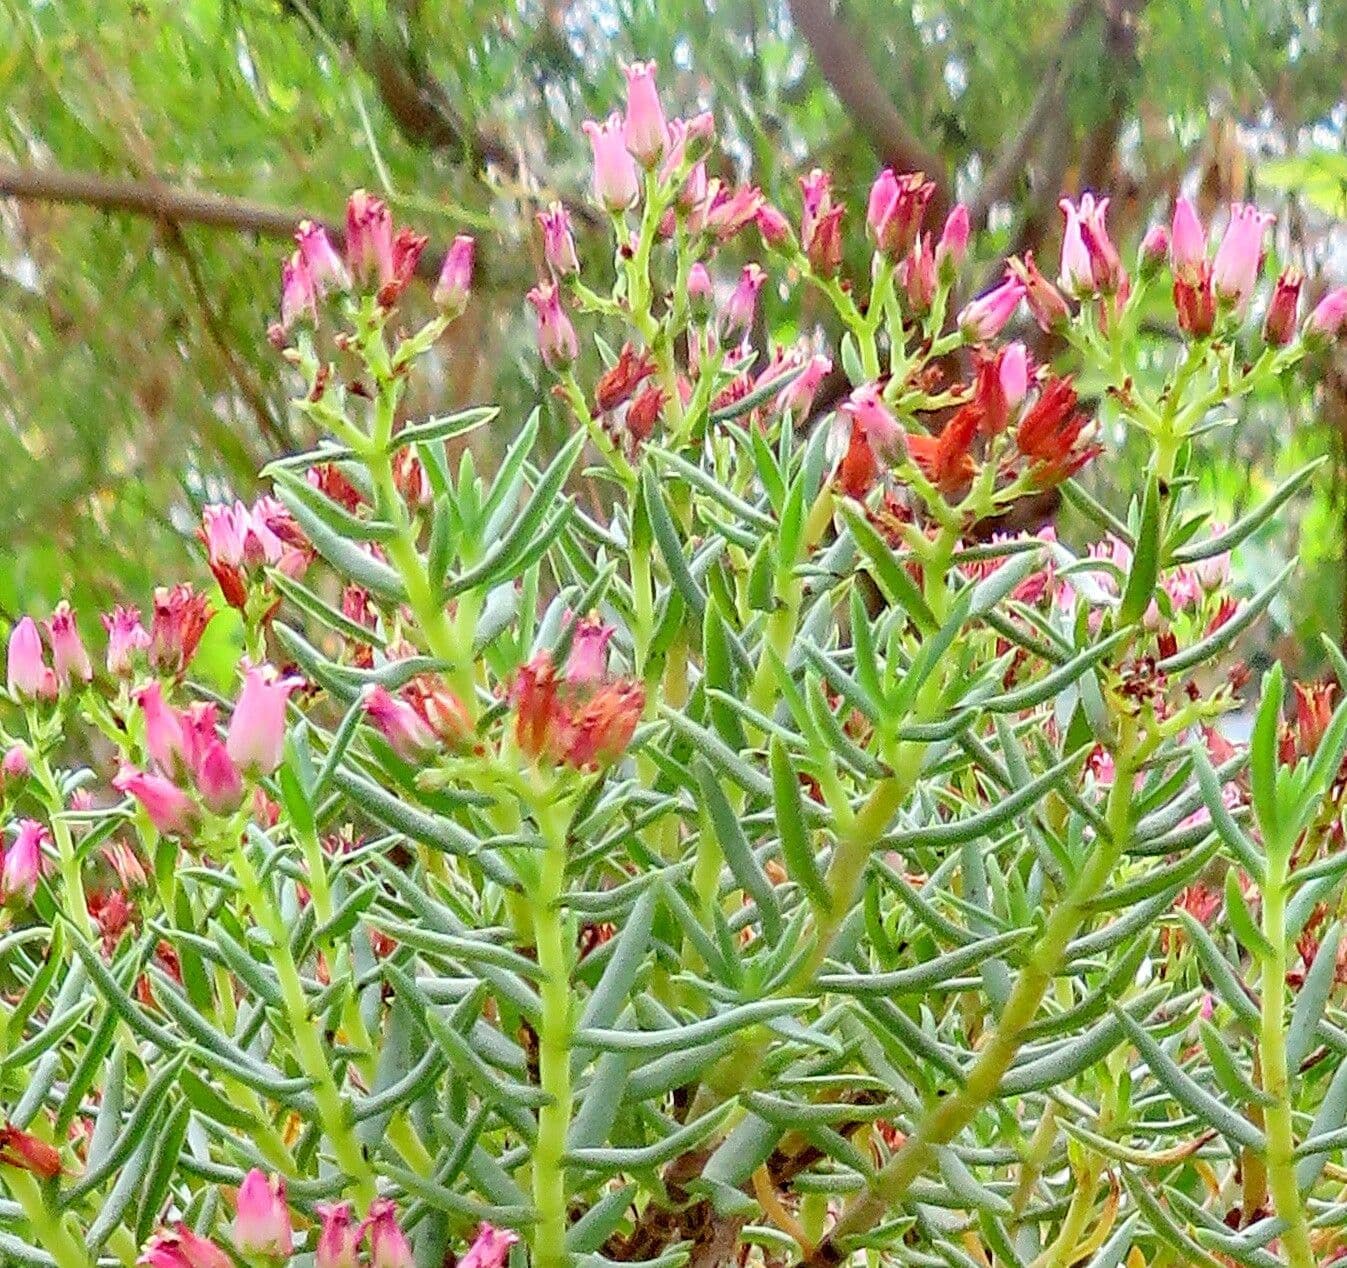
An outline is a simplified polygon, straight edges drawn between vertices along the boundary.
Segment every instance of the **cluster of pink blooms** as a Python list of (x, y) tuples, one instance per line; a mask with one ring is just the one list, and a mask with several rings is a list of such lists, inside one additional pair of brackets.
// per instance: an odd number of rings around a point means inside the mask
[(244, 776), (256, 779), (271, 775), (281, 762), (286, 731), (286, 706), (291, 693), (302, 684), (302, 678), (280, 675), (270, 666), (245, 666), (244, 684), (235, 704), (224, 740), (219, 737), (215, 704), (200, 701), (178, 711), (165, 701), (161, 684), (155, 680), (133, 693), (144, 720), (146, 749), (155, 767), (146, 772), (125, 764), (112, 782), (117, 790), (135, 796), (159, 832), (184, 835), (193, 829), (199, 817), (199, 804), (215, 815), (234, 813), (244, 801)]
[(226, 600), (231, 606), (241, 609), (246, 605), (250, 585), (264, 567), (274, 567), (287, 576), (301, 577), (312, 558), (312, 549), (287, 509), (275, 498), (261, 497), (250, 507), (240, 501), (205, 506), (198, 535), (206, 550), (208, 564)]
[[(316, 1206), (320, 1223), (312, 1250), (314, 1268), (413, 1268), (412, 1245), (398, 1223), (395, 1203), (388, 1199), (376, 1199), (363, 1220), (356, 1220), (351, 1202)], [(241, 1254), (279, 1263), (288, 1262), (295, 1250), (294, 1226), (283, 1179), (255, 1169), (248, 1173), (238, 1190), (232, 1236), (233, 1248)], [(221, 1246), (182, 1223), (155, 1233), (137, 1262), (145, 1268), (233, 1268), (233, 1260)], [(457, 1261), (459, 1268), (501, 1268), (518, 1235), (483, 1222), (473, 1243)]]
[[(335, 249), (324, 226), (304, 220), (295, 234), (296, 250), (282, 266), (281, 319), (272, 336), (280, 343), (298, 321), (317, 325), (320, 301), (331, 292), (346, 292), (354, 287), (375, 289), (379, 305), (391, 310), (416, 273), (428, 239), (405, 227), (395, 231), (391, 215), (384, 201), (358, 189), (348, 201), (344, 234), (345, 258)], [(470, 292), (476, 243), (471, 236), (459, 235), (445, 255), (433, 293), (434, 302), (449, 317), (462, 312)]]

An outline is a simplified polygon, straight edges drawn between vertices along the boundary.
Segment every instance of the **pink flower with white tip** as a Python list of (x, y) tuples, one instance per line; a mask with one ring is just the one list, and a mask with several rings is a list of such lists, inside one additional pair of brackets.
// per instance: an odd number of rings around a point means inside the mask
[(593, 157), (593, 187), (596, 200), (610, 211), (615, 213), (627, 210), (639, 196), (640, 180), (636, 163), (627, 147), (622, 116), (615, 113), (602, 123), (587, 119), (581, 127), (591, 142)]
[(670, 132), (659, 97), (655, 77), (658, 65), (652, 61), (645, 63), (636, 62), (623, 68), (627, 84), (627, 103), (624, 137), (627, 150), (643, 166), (649, 169), (657, 165), (670, 146)]
[(238, 1190), (236, 1213), (233, 1228), (234, 1247), (246, 1255), (255, 1255), (276, 1259), (286, 1259), (293, 1253), (293, 1238), (290, 1212), (286, 1202), (284, 1180), (278, 1176), (269, 1177), (258, 1168), (248, 1172)]
[(469, 298), (473, 273), (475, 252), (475, 239), (469, 235), (457, 235), (446, 254), (432, 296), (433, 302), (447, 315), (457, 315), (465, 309)]
[(269, 665), (247, 667), (243, 688), (236, 703), (227, 734), (226, 749), (230, 758), (242, 771), (257, 775), (270, 775), (280, 764), (284, 746), (286, 706), (291, 693), (303, 684), (303, 679), (292, 676), (282, 677)]

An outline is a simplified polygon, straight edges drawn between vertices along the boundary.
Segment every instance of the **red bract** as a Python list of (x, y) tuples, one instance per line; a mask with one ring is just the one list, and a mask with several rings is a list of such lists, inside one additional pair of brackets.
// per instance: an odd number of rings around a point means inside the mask
[(0, 1165), (14, 1167), (31, 1173), (44, 1180), (53, 1180), (62, 1173), (62, 1165), (59, 1152), (49, 1144), (6, 1122), (0, 1129)]
[(615, 409), (630, 398), (641, 382), (655, 372), (655, 361), (646, 349), (636, 350), (629, 341), (622, 346), (615, 364), (600, 377), (595, 387), (594, 400), (596, 410), (601, 414)]
[(1033, 405), (1026, 411), (1015, 432), (1016, 445), (1021, 455), (1035, 468), (1039, 484), (1046, 485), (1058, 483), (1080, 469), (1099, 450), (1079, 444), (1090, 420), (1087, 414), (1077, 409), (1077, 395), (1069, 377), (1052, 377), (1046, 381)]
[(173, 587), (156, 589), (154, 593), (153, 618), (150, 635), (149, 658), (152, 665), (162, 672), (176, 675), (182, 672), (193, 659), (205, 630), (213, 614), (208, 598), (195, 590), (189, 583), (181, 583)]
[(909, 455), (925, 477), (945, 496), (953, 497), (965, 492), (977, 470), (970, 450), (978, 428), (982, 411), (974, 404), (959, 409), (936, 437), (909, 433), (906, 438)]

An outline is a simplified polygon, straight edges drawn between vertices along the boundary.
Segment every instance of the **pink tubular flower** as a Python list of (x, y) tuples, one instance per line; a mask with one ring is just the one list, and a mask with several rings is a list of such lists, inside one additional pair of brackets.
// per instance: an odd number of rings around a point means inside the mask
[(1182, 196), (1176, 200), (1169, 238), (1171, 265), (1176, 275), (1193, 281), (1206, 261), (1206, 234), (1192, 201)]
[(547, 210), (538, 213), (536, 218), (543, 232), (544, 258), (554, 276), (561, 277), (579, 272), (579, 263), (569, 215), (562, 202), (553, 202)]
[(566, 681), (573, 685), (591, 685), (602, 681), (607, 667), (607, 646), (615, 632), (615, 627), (605, 624), (598, 614), (594, 613), (575, 622), (570, 652), (566, 664)]
[(1023, 401), (1028, 387), (1028, 354), (1024, 344), (1019, 342), (1013, 342), (1005, 347), (1000, 359), (999, 374), (1000, 389), (1008, 409), (1013, 413)]
[(171, 588), (161, 587), (155, 590), (153, 617), (150, 634), (149, 659), (151, 664), (162, 672), (179, 673), (190, 663), (195, 654), (206, 627), (213, 615), (207, 596), (196, 592), (189, 583), (181, 583)]
[(346, 259), (349, 270), (358, 285), (367, 286), (372, 282), (380, 288), (394, 278), (392, 221), (386, 203), (358, 188), (349, 199), (346, 214)]
[(1059, 328), (1069, 320), (1071, 312), (1068, 302), (1060, 292), (1042, 273), (1034, 262), (1032, 252), (1026, 252), (1023, 258), (1012, 257), (1007, 261), (1006, 276), (1016, 278), (1023, 287), (1028, 308), (1043, 331), (1048, 334)]
[(1222, 300), (1240, 309), (1246, 304), (1257, 282), (1261, 259), (1263, 234), (1276, 217), (1260, 211), (1255, 205), (1235, 203), (1231, 208), (1231, 218), (1213, 260), (1212, 279), (1216, 294)]
[(594, 120), (586, 120), (582, 127), (590, 141), (593, 153), (593, 186), (596, 199), (609, 210), (616, 213), (629, 208), (639, 196), (639, 176), (636, 164), (626, 145), (622, 116), (614, 112), (602, 125)]
[(285, 710), (290, 694), (304, 682), (298, 677), (279, 677), (271, 667), (263, 665), (247, 667), (243, 688), (236, 703), (226, 738), (226, 751), (241, 771), (268, 776), (280, 765), (285, 739)]
[(458, 1260), (458, 1268), (501, 1268), (509, 1254), (510, 1249), (519, 1239), (514, 1232), (497, 1228), (484, 1221), (479, 1227), (477, 1237), (465, 1255)]
[(42, 642), (37, 625), (30, 617), (24, 616), (12, 629), (8, 645), (7, 682), (9, 693), (17, 698), (30, 699), (54, 694), (55, 677), (45, 663)]
[(646, 63), (637, 62), (623, 68), (627, 83), (627, 105), (625, 125), (625, 147), (643, 167), (650, 169), (657, 165), (670, 146), (670, 132), (659, 97), (655, 77), (658, 65), (653, 61)]
[(390, 1199), (378, 1199), (370, 1204), (368, 1217), (363, 1226), (366, 1232), (370, 1257), (370, 1268), (413, 1268), (414, 1261), (410, 1244), (397, 1223), (395, 1205)]
[(947, 217), (938, 243), (935, 249), (934, 257), (937, 268), (942, 274), (948, 271), (947, 281), (952, 279), (954, 273), (961, 267), (966, 257), (970, 233), (970, 219), (967, 207), (961, 203), (954, 206)]
[(565, 369), (575, 360), (579, 351), (578, 337), (562, 306), (559, 292), (554, 283), (541, 284), (528, 292), (527, 299), (535, 311), (538, 346), (544, 362), (551, 370)]
[(934, 183), (925, 180), (922, 172), (895, 175), (891, 168), (885, 168), (872, 185), (867, 206), (867, 230), (877, 249), (896, 259), (906, 255), (915, 241), (928, 203), (934, 191)]
[(1336, 339), (1342, 334), (1347, 322), (1347, 287), (1338, 287), (1326, 294), (1313, 309), (1306, 322), (1306, 334), (1323, 339)]
[(145, 1268), (234, 1268), (228, 1255), (214, 1243), (196, 1234), (185, 1224), (180, 1224), (173, 1230), (162, 1230), (150, 1240), (137, 1263)]
[(52, 649), (54, 671), (62, 687), (66, 687), (73, 678), (86, 682), (92, 681), (93, 672), (89, 656), (80, 636), (71, 607), (67, 601), (61, 600), (45, 624)]
[(853, 433), (860, 432), (874, 453), (887, 462), (897, 461), (905, 452), (906, 436), (904, 429), (895, 418), (884, 401), (879, 386), (873, 382), (856, 387), (838, 411), (850, 421)]
[(332, 289), (345, 290), (350, 287), (350, 276), (339, 255), (333, 247), (323, 226), (307, 219), (300, 222), (295, 237), (300, 255), (318, 295), (323, 295)]
[(224, 744), (217, 739), (210, 739), (197, 756), (193, 769), (194, 783), (205, 807), (215, 815), (229, 815), (239, 808), (244, 798), (244, 788), (240, 772), (228, 753)]
[(415, 762), (437, 748), (436, 736), (427, 723), (409, 702), (393, 695), (382, 685), (375, 684), (366, 689), (363, 701), (363, 709), (370, 722), (383, 736), (399, 757), (408, 762)]
[(726, 338), (738, 333), (745, 333), (751, 329), (755, 317), (758, 295), (766, 279), (766, 273), (755, 263), (749, 263), (743, 267), (739, 280), (726, 305), (722, 326)]
[(51, 835), (44, 825), (32, 819), (24, 819), (19, 822), (15, 842), (4, 855), (3, 866), (0, 870), (0, 905), (26, 904), (31, 902), (43, 869), (43, 849), (51, 845)]
[(1277, 280), (1264, 322), (1263, 335), (1265, 342), (1271, 347), (1282, 347), (1291, 341), (1296, 331), (1299, 299), (1304, 279), (1299, 269), (1292, 266), (1285, 269)]
[(172, 777), (179, 777), (189, 763), (187, 738), (184, 728), (182, 716), (164, 701), (161, 683), (154, 681), (136, 691), (134, 699), (144, 715), (147, 751), (160, 770)]
[(128, 677), (134, 670), (132, 658), (134, 654), (146, 651), (150, 645), (150, 636), (141, 623), (139, 609), (117, 606), (112, 613), (102, 614), (101, 621), (108, 634), (108, 642), (106, 656), (106, 667), (108, 674), (114, 677)]
[(315, 1268), (358, 1268), (361, 1227), (353, 1221), (353, 1207), (349, 1201), (332, 1204), (317, 1204), (314, 1209), (321, 1221), (321, 1227), (316, 1244), (314, 1262)]
[(1079, 206), (1063, 198), (1059, 204), (1066, 220), (1063, 238), (1059, 284), (1071, 294), (1081, 297), (1099, 292), (1113, 294), (1121, 289), (1125, 280), (1120, 258), (1108, 235), (1105, 225), (1105, 216), (1109, 202), (1107, 198), (1097, 200), (1088, 192), (1081, 196)]
[(164, 776), (139, 771), (125, 764), (111, 782), (117, 791), (133, 796), (140, 803), (156, 829), (165, 835), (182, 835), (191, 831), (197, 822), (197, 809), (190, 797)]
[(1168, 230), (1162, 225), (1152, 225), (1143, 237), (1139, 252), (1139, 260), (1140, 268), (1149, 275), (1155, 271), (1163, 262), (1168, 254), (1170, 240)]
[(967, 304), (958, 316), (957, 324), (967, 340), (974, 342), (985, 342), (996, 337), (1014, 314), (1025, 294), (1025, 288), (1018, 280), (1008, 279), (997, 287)]
[(700, 210), (701, 227), (712, 233), (721, 241), (727, 241), (747, 225), (755, 221), (764, 204), (763, 195), (757, 186), (741, 186), (729, 191), (717, 181), (713, 181), (710, 193)]
[(317, 292), (314, 281), (301, 253), (297, 250), (282, 265), (281, 283), (280, 322), (282, 330), (288, 332), (296, 322), (303, 319), (315, 325), (317, 321)]
[(238, 1191), (236, 1213), (233, 1230), (233, 1239), (236, 1249), (245, 1254), (287, 1259), (293, 1251), (291, 1216), (285, 1199), (285, 1181), (279, 1176), (268, 1177), (260, 1168), (248, 1171)]
[(473, 272), (475, 249), (475, 239), (469, 235), (457, 235), (446, 254), (432, 297), (435, 304), (446, 314), (457, 315), (465, 308), (469, 297)]

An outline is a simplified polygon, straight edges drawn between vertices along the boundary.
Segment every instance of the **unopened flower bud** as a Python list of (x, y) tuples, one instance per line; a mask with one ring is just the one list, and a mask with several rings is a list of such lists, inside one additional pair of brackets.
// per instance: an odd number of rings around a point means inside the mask
[(726, 305), (722, 326), (723, 333), (726, 338), (749, 331), (752, 327), (756, 311), (758, 295), (766, 279), (766, 274), (755, 262), (744, 266), (739, 280)]
[(537, 214), (537, 220), (543, 232), (544, 257), (555, 278), (566, 276), (579, 272), (579, 263), (569, 215), (563, 204), (555, 201), (548, 209)]
[(1025, 289), (1017, 279), (1009, 279), (992, 290), (970, 302), (958, 315), (957, 325), (969, 342), (985, 342), (996, 337), (1014, 314), (1025, 294)]
[(1347, 327), (1347, 287), (1338, 287), (1327, 293), (1312, 310), (1306, 322), (1306, 335), (1312, 339), (1325, 340), (1337, 340)]
[(575, 360), (579, 351), (578, 337), (562, 306), (560, 296), (555, 283), (543, 283), (528, 292), (527, 299), (535, 311), (537, 339), (540, 353), (545, 364), (552, 370), (564, 370)]
[(690, 267), (687, 280), (687, 291), (690, 310), (694, 320), (704, 323), (710, 316), (714, 300), (714, 289), (708, 271), (699, 260)]
[(318, 294), (322, 295), (333, 289), (347, 290), (351, 283), (349, 273), (330, 241), (324, 227), (309, 220), (302, 220), (299, 225), (295, 237), (301, 258), (306, 266), (311, 280)]
[(627, 85), (627, 105), (625, 125), (625, 145), (630, 154), (647, 169), (653, 168), (669, 148), (670, 134), (658, 93), (655, 77), (657, 65), (652, 61), (647, 63), (635, 63), (624, 68)]
[(233, 1235), (235, 1248), (246, 1255), (256, 1255), (278, 1259), (288, 1259), (293, 1250), (291, 1215), (286, 1203), (284, 1180), (278, 1176), (269, 1177), (258, 1168), (247, 1173), (239, 1189)]
[(473, 273), (475, 241), (471, 235), (458, 235), (447, 252), (432, 297), (436, 305), (448, 315), (458, 315), (465, 308), (469, 297)]
[(1143, 237), (1139, 253), (1139, 270), (1143, 276), (1151, 276), (1159, 269), (1168, 255), (1170, 242), (1168, 230), (1162, 225), (1152, 225)]
[[(31, 700), (50, 694), (48, 676), (53, 672), (46, 666), (41, 638), (37, 625), (30, 617), (25, 616), (12, 628), (8, 646), (7, 683), (10, 694), (21, 699)], [(50, 680), (54, 684), (54, 674)]]
[(970, 236), (970, 219), (967, 207), (959, 202), (948, 214), (938, 243), (934, 253), (935, 265), (942, 280), (948, 285), (965, 260)]
[(1296, 333), (1299, 299), (1304, 279), (1301, 271), (1293, 266), (1287, 268), (1277, 280), (1264, 322), (1263, 335), (1265, 342), (1271, 347), (1281, 347), (1290, 342)]
[(0, 869), (0, 905), (26, 905), (32, 901), (43, 869), (43, 849), (51, 847), (51, 834), (44, 825), (32, 819), (24, 819), (19, 822), (15, 841), (4, 854), (3, 865)]

